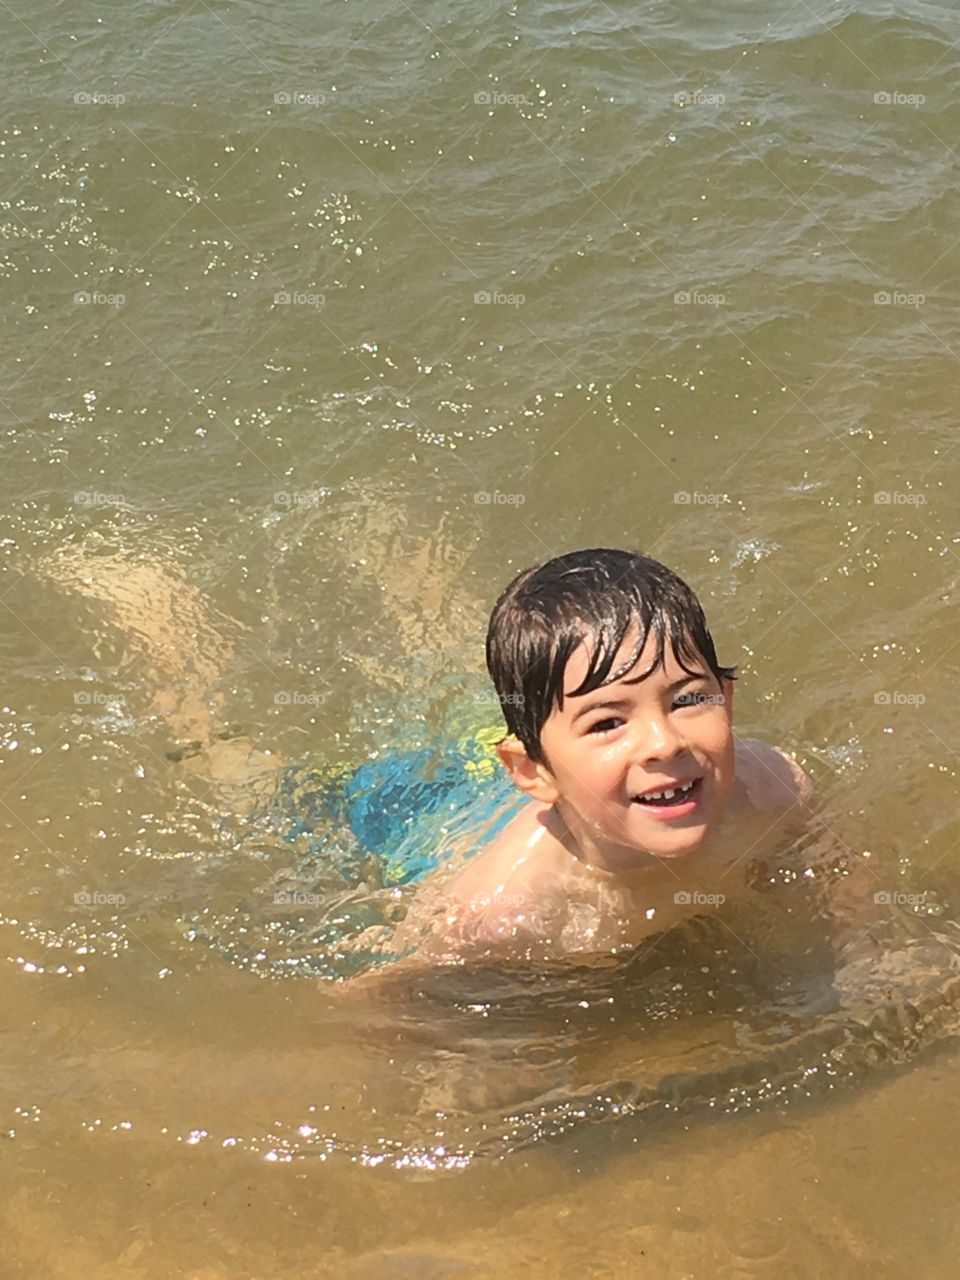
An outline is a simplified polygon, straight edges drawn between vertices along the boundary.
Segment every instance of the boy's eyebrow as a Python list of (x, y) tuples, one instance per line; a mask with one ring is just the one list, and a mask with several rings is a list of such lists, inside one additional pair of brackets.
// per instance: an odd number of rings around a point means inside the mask
[[(581, 706), (572, 718), (571, 725), (583, 716), (600, 709), (624, 707), (629, 704), (627, 699), (605, 698), (600, 701)], [(667, 689), (672, 692), (696, 680), (704, 678), (706, 672), (688, 675), (672, 683)], [(622, 680), (623, 684), (635, 684), (645, 677), (639, 677), (632, 680)]]

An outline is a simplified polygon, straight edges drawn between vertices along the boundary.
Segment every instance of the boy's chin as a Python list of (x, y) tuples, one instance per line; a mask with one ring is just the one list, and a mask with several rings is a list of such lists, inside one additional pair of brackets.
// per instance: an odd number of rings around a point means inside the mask
[(703, 841), (701, 840), (686, 846), (667, 849), (648, 849), (647, 851), (650, 855), (662, 860), (677, 859), (683, 858), (691, 855), (697, 852), (703, 846)]
[(662, 859), (681, 858), (695, 853), (702, 848), (707, 839), (708, 829), (704, 824), (696, 827), (675, 829), (664, 833), (663, 837), (639, 841), (634, 846), (638, 852)]

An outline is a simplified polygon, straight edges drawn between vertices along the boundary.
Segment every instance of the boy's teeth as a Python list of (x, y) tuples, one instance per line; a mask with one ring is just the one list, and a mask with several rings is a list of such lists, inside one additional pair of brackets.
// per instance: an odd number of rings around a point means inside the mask
[(640, 797), (641, 801), (670, 800), (676, 796), (686, 794), (693, 786), (692, 782), (685, 787), (671, 788), (658, 792), (645, 793)]

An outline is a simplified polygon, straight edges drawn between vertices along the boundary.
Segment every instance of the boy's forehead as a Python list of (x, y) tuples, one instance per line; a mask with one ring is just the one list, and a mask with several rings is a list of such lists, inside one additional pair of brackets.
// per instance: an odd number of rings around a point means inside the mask
[[(587, 634), (568, 659), (564, 673), (564, 698), (570, 698), (585, 680), (596, 645), (594, 636)], [(660, 635), (651, 627), (635, 664), (622, 679), (636, 681), (637, 677), (650, 670), (656, 660), (660, 644)], [(668, 634), (664, 643), (663, 666), (650, 674), (649, 680), (655, 683), (658, 679), (673, 682), (686, 673), (674, 656)], [(640, 636), (639, 627), (633, 627), (626, 633), (610, 668), (612, 673), (631, 659)]]

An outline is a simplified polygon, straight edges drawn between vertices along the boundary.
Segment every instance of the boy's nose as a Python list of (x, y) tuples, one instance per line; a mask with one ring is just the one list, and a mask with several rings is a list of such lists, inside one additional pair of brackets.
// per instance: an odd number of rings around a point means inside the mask
[(683, 751), (685, 744), (665, 718), (653, 718), (642, 727), (635, 748), (635, 759), (645, 765), (654, 761), (672, 760)]

